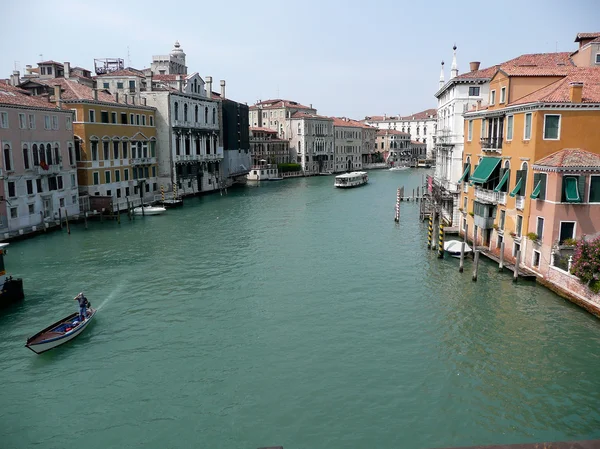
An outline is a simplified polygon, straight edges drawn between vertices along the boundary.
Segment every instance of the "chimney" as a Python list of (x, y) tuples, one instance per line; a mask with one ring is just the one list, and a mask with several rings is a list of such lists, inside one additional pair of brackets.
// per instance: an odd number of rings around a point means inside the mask
[(224, 99), (225, 99), (225, 91), (226, 81), (224, 80), (220, 80), (221, 94), (221, 98)]
[(119, 94), (117, 91), (115, 94), (115, 102), (118, 103), (119, 103)]
[(470, 62), (470, 70), (471, 72), (479, 70), (480, 64), (480, 62), (478, 61), (472, 61), (474, 62)]
[(59, 109), (63, 108), (62, 107), (61, 86), (57, 84), (58, 85), (54, 85), (54, 95), (55, 103), (57, 108)]
[(69, 79), (70, 77), (70, 62), (64, 62), (63, 67), (64, 65), (64, 72), (63, 76), (65, 79)]
[(582, 96), (583, 82), (571, 82), (569, 85), (569, 94), (570, 102), (573, 103), (581, 103), (582, 101)]
[(480, 111), (479, 110), (481, 107), (482, 100), (480, 98), (478, 101), (477, 99), (476, 110), (476, 111)]
[(146, 90), (148, 91), (152, 91), (153, 89), (152, 85), (153, 79), (153, 75), (151, 71), (149, 75), (147, 78), (147, 83)]
[(10, 79), (10, 84), (13, 86), (17, 86), (20, 82), (20, 72), (15, 70), (11, 76)]
[(309, 104), (310, 109), (313, 109), (312, 104)]
[(206, 84), (207, 96), (208, 98), (212, 98), (212, 76), (207, 76), (206, 79)]
[(183, 85), (181, 75), (177, 75), (176, 78), (177, 86), (177, 90), (180, 92), (182, 92), (183, 88)]
[(98, 101), (98, 89), (96, 88), (91, 89), (93, 90), (93, 99), (96, 101)]

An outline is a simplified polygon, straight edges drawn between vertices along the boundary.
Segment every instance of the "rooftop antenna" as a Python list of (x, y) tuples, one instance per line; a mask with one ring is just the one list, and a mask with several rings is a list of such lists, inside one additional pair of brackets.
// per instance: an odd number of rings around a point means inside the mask
[(40, 61), (43, 61), (43, 54), (39, 54)]
[(127, 60), (128, 64), (126, 64), (130, 67), (131, 67), (130, 50), (129, 46), (127, 46)]
[(14, 63), (14, 70), (17, 71), (18, 69), (18, 63), (20, 62), (15, 60)]

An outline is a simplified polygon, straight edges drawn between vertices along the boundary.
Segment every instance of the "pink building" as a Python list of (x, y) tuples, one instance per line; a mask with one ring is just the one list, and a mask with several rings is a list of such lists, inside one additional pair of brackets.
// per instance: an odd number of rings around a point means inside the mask
[(584, 238), (592, 239), (600, 235), (600, 155), (580, 149), (563, 149), (539, 160), (533, 165), (534, 181), (534, 189), (531, 195), (532, 201), (530, 212), (528, 235), (533, 244), (527, 245), (523, 263), (541, 275), (543, 279), (567, 291), (596, 302), (596, 306), (600, 308), (600, 296), (591, 294), (576, 278), (568, 273), (570, 266), (570, 259), (573, 253), (573, 240)]
[(0, 82), (0, 147), (2, 151), (0, 174), (0, 234), (6, 238), (11, 234), (30, 231), (48, 221), (58, 219), (60, 207), (62, 214), (66, 212), (71, 216), (79, 214), (79, 205), (72, 125), (72, 113), (55, 107), (42, 97), (32, 97), (22, 90)]

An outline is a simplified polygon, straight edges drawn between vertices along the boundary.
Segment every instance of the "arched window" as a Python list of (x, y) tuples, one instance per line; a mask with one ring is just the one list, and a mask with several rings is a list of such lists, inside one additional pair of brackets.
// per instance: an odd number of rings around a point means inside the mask
[(504, 168), (506, 169), (510, 169), (510, 161), (508, 160), (506, 160), (504, 164)]
[(208, 107), (205, 107), (205, 124), (208, 124)]
[(528, 169), (528, 163), (524, 161), (521, 166), (521, 170), (525, 171), (526, 173)]
[(53, 164), (52, 157), (52, 149), (50, 143), (46, 144), (46, 162), (49, 164), (47, 165), (51, 165)]
[(184, 121), (187, 121), (188, 119), (188, 106), (186, 102), (184, 105)]
[(33, 162), (34, 166), (39, 166), (39, 159), (38, 148), (36, 144), (33, 144), (32, 149), (33, 158)]
[(216, 124), (216, 110), (214, 107), (212, 110), (212, 123), (215, 124)]
[(54, 149), (54, 163), (56, 164), (60, 164), (60, 150), (59, 145), (60, 144), (56, 143)]
[(178, 102), (175, 102), (174, 104), (174, 108), (175, 120), (179, 120), (179, 109)]
[(6, 144), (4, 146), (4, 167), (6, 171), (8, 171), (12, 170), (11, 157), (11, 150), (10, 145)]
[(27, 145), (23, 145), (23, 156), (24, 168), (26, 169), (30, 169), (29, 150)]
[(199, 110), (198, 105), (195, 105), (195, 122), (198, 122), (199, 116)]

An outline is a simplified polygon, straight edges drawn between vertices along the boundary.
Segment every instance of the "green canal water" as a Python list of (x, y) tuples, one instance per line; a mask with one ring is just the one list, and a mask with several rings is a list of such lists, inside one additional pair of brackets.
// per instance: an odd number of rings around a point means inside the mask
[[(4, 449), (40, 447), (55, 448), (84, 444), (86, 448), (252, 448), (282, 444), (285, 449), (350, 448), (429, 448), (465, 445), (600, 438), (600, 322), (535, 283), (512, 283), (509, 274), (499, 274), (496, 266), (482, 260), (478, 283), (470, 280), (470, 261), (462, 275), (456, 259), (439, 260), (426, 247), (426, 226), (418, 221), (418, 204), (402, 203), (400, 226), (393, 222), (396, 187), (404, 185), (408, 193), (421, 182), (422, 170), (404, 172), (372, 171), (370, 185), (347, 191), (333, 189), (333, 177), (298, 179), (229, 191), (229, 195), (189, 199), (181, 210), (171, 210), (164, 216), (90, 224), (90, 230), (74, 225), (71, 236), (58, 232), (11, 244), (6, 261), (10, 272), (24, 278), (26, 300), (0, 314), (0, 446)], [(82, 289), (99, 310), (93, 323), (77, 340), (38, 356), (23, 347), (27, 337), (77, 308), (72, 298)]]

